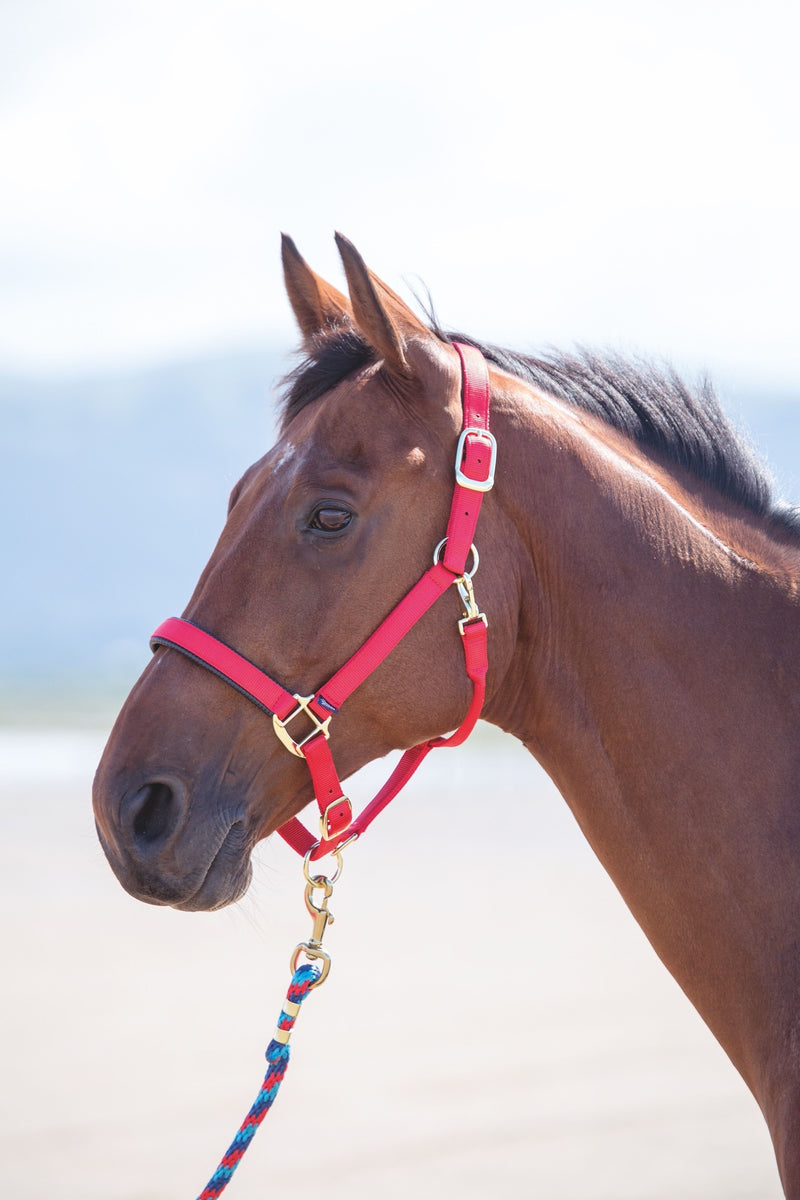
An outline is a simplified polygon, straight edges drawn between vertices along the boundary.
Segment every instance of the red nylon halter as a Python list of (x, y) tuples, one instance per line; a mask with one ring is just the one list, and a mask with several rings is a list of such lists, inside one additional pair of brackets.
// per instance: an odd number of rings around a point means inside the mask
[[(185, 620), (169, 617), (153, 633), (150, 647), (172, 647), (212, 671), (273, 717), (275, 732), (287, 748), (307, 761), (320, 814), (320, 836), (316, 839), (297, 818), (290, 818), (277, 832), (299, 853), (316, 859), (360, 835), (403, 787), (432, 748), (460, 745), (473, 729), (482, 708), (488, 664), (486, 618), (476, 607), (470, 581), (478, 562), (473, 542), (483, 494), (493, 486), (496, 444), (489, 430), (489, 381), (485, 360), (476, 348), (454, 342), (461, 361), (463, 421), (455, 461), (456, 482), (445, 539), (437, 549), (434, 563), (356, 652), (312, 697), (293, 695), (249, 661), (212, 636)], [(437, 737), (406, 750), (386, 784), (354, 821), (349, 799), (343, 794), (328, 743), (328, 723), (347, 698), (387, 656), (447, 588), (457, 583), (466, 611), (459, 625), (463, 640), (466, 671), (474, 689), (470, 707), (459, 729), (449, 737)], [(302, 712), (314, 726), (304, 739), (295, 742), (287, 727)], [(471, 571), (466, 571), (471, 551), (475, 556)]]

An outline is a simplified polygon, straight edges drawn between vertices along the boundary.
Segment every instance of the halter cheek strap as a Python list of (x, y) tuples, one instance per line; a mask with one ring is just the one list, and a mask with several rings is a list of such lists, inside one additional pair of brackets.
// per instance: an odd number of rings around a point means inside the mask
[[(191, 623), (174, 617), (163, 622), (152, 635), (151, 648), (168, 647), (179, 651), (226, 681), (273, 718), (274, 731), (289, 751), (307, 760), (320, 813), (320, 834), (317, 838), (296, 818), (289, 819), (277, 832), (299, 853), (316, 859), (360, 835), (403, 787), (432, 748), (460, 745), (473, 729), (483, 706), (487, 668), (487, 621), (476, 605), (471, 581), (479, 561), (473, 542), (483, 494), (493, 486), (497, 444), (489, 430), (489, 381), (485, 360), (475, 348), (454, 342), (461, 361), (463, 420), (455, 461), (456, 482), (446, 534), (435, 553), (434, 563), (342, 668), (308, 698), (291, 693), (243, 656)], [(466, 612), (459, 625), (465, 657), (465, 668), (473, 689), (472, 701), (461, 727), (449, 737), (435, 737), (406, 751), (385, 785), (356, 819), (338, 777), (329, 746), (329, 722), (350, 694), (379, 666), (429, 608), (453, 583), (457, 586)], [(302, 739), (296, 722), (304, 722)]]

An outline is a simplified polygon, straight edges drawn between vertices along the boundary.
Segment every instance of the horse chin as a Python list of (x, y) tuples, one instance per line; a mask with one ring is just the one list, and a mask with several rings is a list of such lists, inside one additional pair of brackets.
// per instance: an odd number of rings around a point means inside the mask
[(224, 868), (220, 870), (216, 868), (217, 861), (216, 857), (198, 890), (187, 899), (169, 902), (172, 907), (186, 912), (207, 911), (216, 911), (236, 902), (244, 896), (252, 880), (252, 868), (249, 858), (232, 872)]
[(100, 840), (114, 871), (125, 890), (136, 899), (149, 904), (190, 912), (219, 910), (240, 900), (246, 892), (252, 879), (252, 866), (248, 846), (244, 844), (242, 823), (237, 821), (232, 824), (207, 866), (181, 871), (175, 869), (164, 871), (121, 860), (114, 853), (110, 853), (102, 832), (98, 827)]
[(182, 911), (216, 911), (236, 902), (244, 896), (252, 879), (252, 865), (248, 854), (237, 853), (237, 846), (241, 839), (236, 824), (229, 831), (222, 845), (212, 860), (199, 887), (187, 898), (169, 901), (171, 906)]

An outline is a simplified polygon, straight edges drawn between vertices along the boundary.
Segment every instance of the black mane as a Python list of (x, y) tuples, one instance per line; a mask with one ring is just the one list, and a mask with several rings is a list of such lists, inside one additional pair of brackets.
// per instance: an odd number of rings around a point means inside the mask
[[(774, 500), (769, 475), (747, 441), (725, 416), (711, 382), (704, 380), (692, 389), (670, 368), (659, 368), (648, 362), (626, 360), (614, 354), (581, 351), (574, 354), (554, 353), (546, 357), (528, 356), (434, 327), (433, 332), (444, 342), (460, 341), (478, 348), (490, 363), (551, 395), (599, 417), (643, 447), (680, 466), (728, 498), (800, 539), (800, 509)], [(283, 426), (304, 408), (352, 373), (377, 360), (373, 350), (353, 327), (343, 327), (318, 342), (312, 353), (287, 377), (288, 388), (283, 407)]]

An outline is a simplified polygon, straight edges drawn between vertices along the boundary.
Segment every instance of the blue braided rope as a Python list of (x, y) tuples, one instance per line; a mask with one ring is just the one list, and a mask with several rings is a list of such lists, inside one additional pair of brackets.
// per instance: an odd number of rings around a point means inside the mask
[[(222, 1194), (266, 1114), (274, 1102), (288, 1066), (290, 1053), (289, 1045), (273, 1039), (268, 1046), (265, 1056), (269, 1065), (260, 1090), (257, 1097), (216, 1170), (197, 1200), (214, 1200)], [(307, 964), (296, 968), (287, 992), (286, 1000), (300, 1006), (322, 973), (318, 968)], [(278, 1021), (278, 1029), (290, 1033), (299, 1013), (291, 1015), (282, 1008)]]

